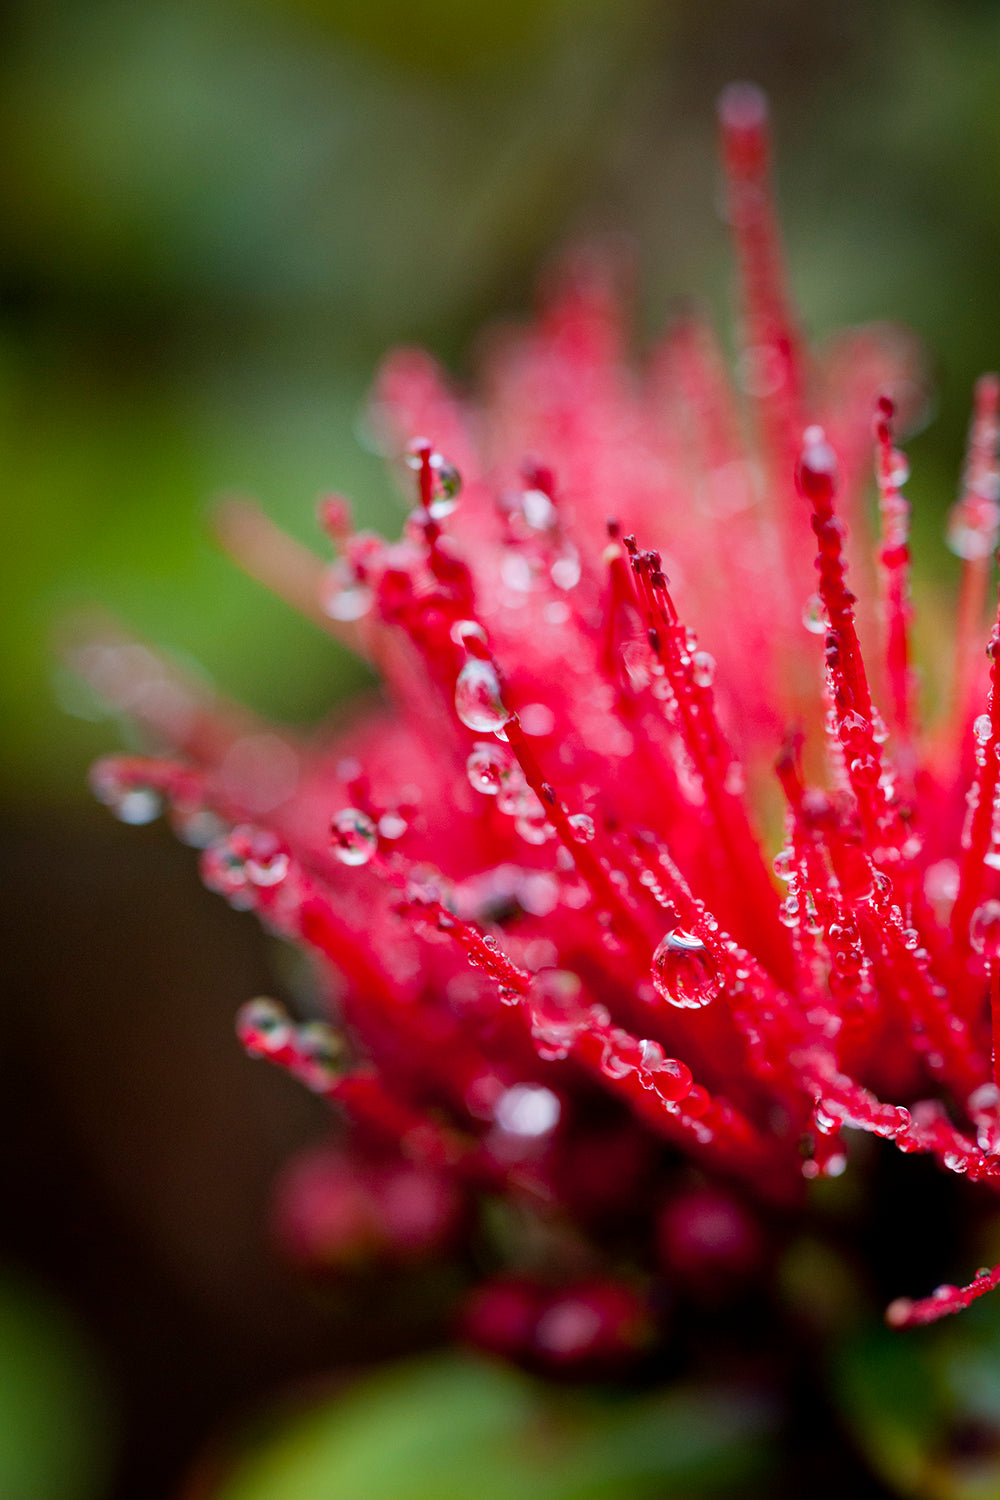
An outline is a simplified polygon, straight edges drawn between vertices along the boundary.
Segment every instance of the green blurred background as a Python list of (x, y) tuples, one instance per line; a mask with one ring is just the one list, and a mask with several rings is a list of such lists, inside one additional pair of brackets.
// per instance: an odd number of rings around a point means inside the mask
[[(314, 541), (313, 500), (330, 487), (351, 493), (363, 523), (395, 528), (401, 512), (377, 460), (358, 442), (358, 414), (379, 355), (394, 342), (421, 340), (467, 377), (482, 324), (526, 314), (537, 269), (561, 243), (608, 230), (634, 239), (639, 267), (638, 345), (654, 331), (679, 293), (710, 297), (729, 329), (731, 265), (717, 207), (713, 101), (725, 82), (751, 76), (772, 95), (790, 262), (807, 329), (817, 334), (870, 317), (901, 320), (925, 338), (935, 369), (936, 419), (911, 445), (917, 535), (925, 576), (948, 578), (939, 530), (956, 484), (972, 379), (1000, 361), (1000, 10), (994, 0), (853, 0), (807, 5), (788, 0), (513, 0), (490, 6), (459, 0), (142, 0), (9, 0), (0, 17), (0, 428), (2, 546), (0, 803), (4, 810), (6, 996), (0, 1053), (11, 1209), (3, 1262), (49, 1289), (11, 1297), (44, 1326), (66, 1381), (42, 1381), (72, 1423), (104, 1436), (78, 1449), (79, 1494), (167, 1495), (218, 1426), (283, 1381), (358, 1355), (336, 1309), (320, 1313), (271, 1260), (260, 1225), (275, 1165), (323, 1126), (311, 1102), (237, 1057), (230, 1030), (234, 1005), (273, 982), (273, 956), (250, 925), (196, 889), (190, 856), (157, 830), (116, 830), (85, 801), (85, 766), (118, 732), (68, 714), (51, 644), (61, 621), (95, 603), (200, 664), (226, 689), (279, 719), (313, 720), (361, 677), (356, 666), (232, 569), (208, 537), (204, 513), (215, 497), (250, 493), (297, 536)], [(41, 1442), (36, 1477), (12, 1496), (70, 1496), (65, 1477), (47, 1478)], [(0, 1432), (31, 1427), (0, 1408)]]

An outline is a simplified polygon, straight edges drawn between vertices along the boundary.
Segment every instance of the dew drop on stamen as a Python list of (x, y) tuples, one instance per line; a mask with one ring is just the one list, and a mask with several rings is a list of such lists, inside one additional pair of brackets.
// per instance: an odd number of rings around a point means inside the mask
[(339, 622), (346, 623), (357, 621), (369, 613), (374, 602), (374, 591), (368, 584), (358, 580), (349, 570), (337, 564), (328, 570), (320, 593), (320, 605), (326, 615)]
[(450, 628), (450, 637), (453, 643), (468, 648), (477, 643), (485, 646), (487, 642), (487, 635), (483, 626), (476, 621), (463, 619), (455, 622)]
[(468, 779), (473, 789), (485, 795), (496, 796), (511, 778), (513, 765), (510, 754), (498, 744), (486, 742), (477, 742), (465, 763)]
[(246, 843), (245, 863), (246, 873), (252, 884), (267, 888), (278, 885), (286, 878), (290, 865), (289, 853), (278, 838), (266, 830), (255, 830)]
[(880, 772), (878, 761), (873, 756), (868, 755), (854, 758), (850, 764), (850, 771), (852, 779), (860, 785), (873, 788), (878, 784)]
[(378, 842), (377, 829), (372, 819), (360, 809), (346, 808), (336, 814), (331, 821), (330, 835), (332, 852), (337, 859), (349, 866), (358, 866), (368, 863), (376, 851)]
[(892, 484), (898, 487), (906, 483), (910, 476), (910, 467), (908, 458), (902, 450), (893, 449), (891, 454), (890, 469), (890, 479)]
[(1000, 953), (1000, 900), (989, 899), (976, 908), (970, 920), (969, 937), (973, 949), (988, 960), (995, 960)]
[(805, 628), (809, 633), (817, 635), (824, 635), (829, 625), (829, 619), (824, 602), (818, 593), (814, 593), (806, 600), (802, 613), (802, 622)]
[(547, 842), (555, 833), (555, 828), (548, 819), (544, 810), (530, 812), (517, 816), (514, 823), (515, 832), (527, 843), (533, 846), (540, 846)]
[(576, 587), (582, 575), (580, 560), (575, 550), (567, 548), (552, 564), (550, 570), (550, 575), (554, 584), (563, 591), (568, 591)]
[(697, 650), (692, 657), (692, 679), (696, 686), (703, 688), (710, 687), (714, 681), (716, 666), (715, 659), (707, 651)]
[(663, 999), (676, 1007), (686, 1009), (702, 1009), (718, 996), (720, 988), (716, 963), (705, 945), (698, 937), (680, 928), (674, 928), (664, 936), (653, 955), (652, 966), (653, 983)]
[(341, 1038), (328, 1023), (321, 1021), (310, 1021), (295, 1028), (294, 1042), (301, 1059), (297, 1071), (303, 1082), (313, 1091), (320, 1092), (326, 1088), (336, 1079), (343, 1060), (343, 1043)]
[(588, 1011), (582, 997), (582, 985), (578, 976), (570, 971), (554, 969), (542, 969), (531, 979), (527, 997), (527, 1006), (531, 1020), (532, 1035), (547, 1049), (547, 1055), (553, 1059), (567, 1056), (572, 1044), (588, 1024)]
[(992, 722), (990, 714), (984, 713), (977, 716), (973, 723), (973, 733), (979, 745), (987, 745), (992, 738)]
[(284, 1049), (292, 1040), (294, 1029), (286, 1010), (276, 1001), (266, 997), (259, 997), (248, 1002), (239, 1009), (236, 1019), (236, 1032), (245, 1050), (252, 1056), (261, 1057), (270, 1056)]
[(796, 872), (795, 865), (795, 859), (792, 851), (786, 849), (779, 852), (773, 862), (773, 872), (778, 879), (786, 883), (792, 880)]
[(627, 1032), (616, 1028), (605, 1042), (599, 1066), (603, 1074), (610, 1079), (617, 1080), (625, 1077), (630, 1073), (638, 1071), (643, 1065), (645, 1043), (636, 1039)]
[(455, 709), (461, 722), (474, 731), (481, 733), (501, 730), (511, 717), (502, 700), (500, 684), (496, 670), (490, 662), (474, 657), (465, 663), (458, 676), (455, 689)]
[(436, 493), (429, 508), (430, 516), (436, 520), (444, 519), (456, 510), (462, 486), (461, 476), (457, 468), (438, 452), (430, 454), (430, 464), (435, 481)]
[(91, 775), (90, 780), (93, 793), (120, 821), (133, 826), (143, 825), (153, 821), (163, 812), (164, 800), (162, 795), (156, 788), (135, 782), (120, 773), (112, 762), (99, 763)]
[(863, 749), (870, 734), (872, 727), (868, 719), (856, 711), (851, 710), (843, 715), (838, 727), (838, 737), (842, 745), (849, 750), (856, 750)]
[(580, 813), (569, 816), (568, 822), (577, 842), (591, 842), (595, 836), (595, 826), (593, 820), (589, 815)]

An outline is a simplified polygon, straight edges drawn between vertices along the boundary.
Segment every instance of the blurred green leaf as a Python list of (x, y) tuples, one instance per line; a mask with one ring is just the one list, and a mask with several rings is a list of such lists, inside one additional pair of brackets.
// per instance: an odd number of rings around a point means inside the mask
[(962, 1315), (929, 1327), (903, 1332), (869, 1326), (840, 1349), (834, 1365), (833, 1390), (856, 1440), (877, 1473), (900, 1494), (922, 1500), (995, 1500), (1000, 1494), (1000, 1311), (990, 1299)]
[(223, 1488), (219, 1500), (471, 1500), (601, 1500), (710, 1495), (738, 1481), (742, 1486), (764, 1466), (775, 1422), (774, 1409), (753, 1392), (682, 1386), (637, 1398), (615, 1400), (554, 1394), (513, 1371), (461, 1356), (445, 1356), (385, 1372), (291, 1420), (252, 1449)]
[(0, 1277), (0, 1495), (3, 1500), (86, 1500), (100, 1493), (106, 1481), (109, 1440), (107, 1412), (99, 1379), (78, 1331), (58, 1305), (23, 1280), (6, 1274)]

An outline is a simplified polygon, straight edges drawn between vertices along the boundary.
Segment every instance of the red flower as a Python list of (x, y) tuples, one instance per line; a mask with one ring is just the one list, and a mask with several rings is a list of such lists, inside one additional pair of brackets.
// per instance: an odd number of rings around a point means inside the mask
[[(182, 836), (203, 845), (206, 883), (318, 956), (329, 983), (331, 1025), (297, 1024), (272, 1002), (254, 1001), (239, 1018), (242, 1041), (339, 1105), (352, 1123), (365, 1182), (355, 1192), (335, 1159), (336, 1214), (308, 1176), (319, 1224), (292, 1212), (299, 1246), (318, 1234), (332, 1262), (369, 1243), (410, 1255), (372, 1198), (404, 1157), (437, 1215), (419, 1243), (435, 1249), (460, 1218), (453, 1197), (503, 1196), (572, 1227), (577, 1269), (558, 1296), (517, 1271), (478, 1293), (468, 1317), (497, 1347), (521, 1340), (539, 1363), (608, 1358), (616, 1327), (642, 1324), (635, 1292), (608, 1280), (622, 1224), (632, 1227), (630, 1277), (748, 1274), (762, 1254), (751, 1205), (794, 1206), (811, 1180), (846, 1169), (845, 1127), (874, 1133), (989, 1187), (1000, 1182), (1000, 1126), (989, 994), (1000, 1015), (1000, 709), (992, 635), (988, 685), (975, 646), (997, 529), (997, 379), (980, 381), (963, 492), (948, 533), (964, 564), (951, 708), (929, 731), (920, 723), (910, 664), (906, 465), (893, 436), (919, 403), (919, 365), (910, 340), (889, 327), (849, 331), (817, 355), (807, 354), (788, 303), (769, 188), (766, 113), (758, 91), (739, 85), (722, 97), (722, 145), (743, 298), (737, 392), (710, 329), (693, 313), (681, 315), (640, 373), (629, 367), (609, 267), (584, 253), (564, 265), (535, 327), (494, 347), (480, 405), (452, 395), (429, 357), (402, 351), (381, 372), (372, 421), (417, 501), (398, 543), (354, 531), (344, 501), (321, 508), (338, 560), (325, 570), (246, 506), (226, 512), (223, 530), (245, 565), (322, 621), (380, 671), (387, 701), (330, 742), (298, 743), (202, 697), (137, 646), (107, 641), (84, 648), (79, 663), (99, 688), (173, 745), (172, 759), (114, 758), (95, 769), (95, 791), (128, 821), (145, 821), (165, 799)], [(1000, 1270), (889, 1310), (893, 1324), (923, 1322), (964, 1305), (1000, 1281)], [(718, 1183), (671, 1206), (665, 1183), (678, 1152)], [(873, 424), (882, 536), (873, 560), (864, 511)]]

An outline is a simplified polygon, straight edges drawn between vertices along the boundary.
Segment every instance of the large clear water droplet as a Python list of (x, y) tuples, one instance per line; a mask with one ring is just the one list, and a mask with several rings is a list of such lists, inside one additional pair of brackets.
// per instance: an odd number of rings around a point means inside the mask
[(471, 657), (461, 669), (456, 682), (455, 695), (456, 713), (463, 724), (477, 732), (494, 732), (503, 728), (511, 716), (502, 702), (500, 683), (496, 670), (490, 662)]
[(346, 865), (359, 866), (368, 862), (376, 852), (378, 841), (378, 834), (373, 820), (361, 810), (354, 808), (345, 808), (336, 814), (331, 821), (331, 848), (336, 858)]
[(652, 976), (654, 985), (663, 999), (678, 1008), (702, 1009), (718, 996), (720, 988), (716, 963), (706, 946), (698, 937), (680, 928), (675, 928), (666, 934), (655, 951), (652, 963)]

